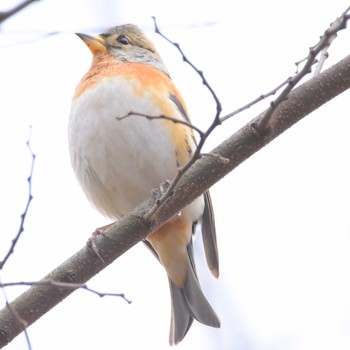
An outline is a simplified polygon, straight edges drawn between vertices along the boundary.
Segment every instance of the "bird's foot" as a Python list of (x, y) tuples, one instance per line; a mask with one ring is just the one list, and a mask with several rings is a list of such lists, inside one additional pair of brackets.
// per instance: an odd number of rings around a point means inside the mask
[(102, 234), (109, 228), (114, 224), (109, 224), (95, 229), (91, 236), (86, 243), (89, 250), (93, 252), (104, 264), (105, 262), (99, 253), (96, 244), (96, 237)]
[(169, 187), (171, 182), (169, 182), (171, 181), (166, 179), (164, 182), (162, 182), (158, 188), (154, 188), (152, 191), (152, 195), (154, 199), (158, 202), (166, 192)]

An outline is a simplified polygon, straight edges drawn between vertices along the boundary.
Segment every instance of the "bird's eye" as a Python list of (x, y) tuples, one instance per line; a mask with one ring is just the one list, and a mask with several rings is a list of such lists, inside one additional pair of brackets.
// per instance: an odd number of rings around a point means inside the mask
[(117, 41), (123, 45), (129, 45), (130, 43), (128, 38), (124, 35), (120, 35), (117, 39)]

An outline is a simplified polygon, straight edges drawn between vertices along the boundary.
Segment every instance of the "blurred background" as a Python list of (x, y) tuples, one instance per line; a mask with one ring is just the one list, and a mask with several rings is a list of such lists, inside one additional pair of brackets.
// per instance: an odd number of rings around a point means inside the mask
[[(32, 158), (26, 144), (32, 126), (30, 144), (36, 156), (32, 185), (33, 199), (25, 223), (25, 230), (13, 254), (1, 272), (1, 282), (37, 281), (81, 248), (95, 228), (109, 223), (90, 206), (75, 179), (68, 156), (67, 129), (71, 97), (78, 82), (90, 66), (91, 54), (74, 32), (99, 33), (112, 26), (127, 23), (138, 24), (155, 43), (188, 105), (193, 123), (204, 129), (210, 124), (215, 112), (214, 102), (198, 76), (185, 64), (176, 49), (155, 33), (151, 16), (155, 16), (163, 33), (180, 44), (188, 57), (204, 74), (220, 99), (226, 114), (279, 85), (296, 70), (294, 63), (307, 56), (309, 47), (317, 43), (320, 36), (349, 4), (344, 0), (334, 2), (304, 1), (196, 1), (74, 0), (42, 0), (34, 3), (0, 26), (0, 94), (1, 98), (0, 177), (0, 260), (6, 254), (15, 235), (28, 197), (28, 178)], [(197, 263), (203, 290), (221, 318), (222, 329), (211, 329), (196, 323), (177, 349), (232, 349), (239, 350), (350, 349), (350, 239), (349, 92), (346, 92), (307, 117), (240, 166), (211, 189), (215, 212), (222, 274), (217, 282), (209, 275), (202, 254), (201, 239), (196, 239)], [(82, 289), (74, 293), (28, 329), (32, 350), (55, 349), (167, 349), (170, 320), (170, 302), (167, 279), (164, 270), (140, 243), (89, 282), (88, 286), (102, 292), (124, 293), (132, 301), (130, 305), (120, 298), (100, 298)], [(215, 131), (206, 144), (206, 151), (210, 150), (268, 106), (267, 101), (229, 120)], [(350, 31), (344, 29), (332, 45), (326, 68), (349, 54)], [(10, 350), (27, 349), (23, 333), (5, 348)], [(5, 290), (9, 301), (23, 292), (26, 287), (12, 287)], [(0, 2), (0, 11), (5, 11), (18, 3), (13, 0)], [(0, 296), (1, 308), (6, 300)]]

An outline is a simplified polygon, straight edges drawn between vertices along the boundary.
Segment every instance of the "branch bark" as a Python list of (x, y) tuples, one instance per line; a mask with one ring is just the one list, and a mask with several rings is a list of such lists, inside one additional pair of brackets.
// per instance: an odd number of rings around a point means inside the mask
[[(178, 183), (174, 193), (160, 209), (155, 220), (151, 222), (145, 222), (144, 218), (154, 203), (152, 198), (142, 203), (134, 210), (111, 227), (107, 232), (96, 237), (94, 244), (104, 262), (92, 251), (86, 246), (46, 276), (43, 281), (52, 280), (61, 282), (82, 284), (106, 267), (121, 255), (141, 240), (175, 214), (252, 155), (304, 117), (344, 91), (350, 88), (350, 55), (337, 64), (303, 84), (294, 90), (285, 101), (280, 104), (269, 119), (269, 128), (263, 133), (259, 131), (258, 124), (264, 114), (263, 112), (213, 150), (209, 152), (219, 157), (200, 157)], [(45, 284), (33, 286), (12, 302), (0, 312), (0, 348), (6, 345), (26, 328), (74, 291), (74, 288), (66, 288)], [(227, 159), (227, 163), (220, 161), (220, 157)]]

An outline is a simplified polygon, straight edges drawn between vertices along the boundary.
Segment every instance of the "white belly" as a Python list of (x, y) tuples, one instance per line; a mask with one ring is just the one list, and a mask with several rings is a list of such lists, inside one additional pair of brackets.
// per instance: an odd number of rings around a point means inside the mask
[[(177, 170), (174, 146), (170, 140), (162, 120), (150, 120), (141, 116), (130, 116), (122, 120), (115, 118), (125, 116), (132, 111), (152, 116), (158, 116), (162, 113), (153, 102), (146, 96), (135, 96), (133, 88), (121, 78), (115, 78), (102, 81), (72, 103), (69, 131), (69, 139), (71, 160), (79, 182), (91, 203), (102, 213), (112, 219), (117, 219), (131, 210), (144, 200), (151, 195), (151, 190), (157, 187), (166, 179), (172, 180)], [(190, 215), (198, 218), (201, 214), (203, 205), (201, 199), (191, 205), (195, 211)]]

